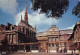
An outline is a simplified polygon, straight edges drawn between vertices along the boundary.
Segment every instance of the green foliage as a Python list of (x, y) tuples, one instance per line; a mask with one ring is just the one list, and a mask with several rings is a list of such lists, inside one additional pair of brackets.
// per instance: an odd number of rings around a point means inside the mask
[[(67, 10), (69, 5), (69, 1), (67, 0), (31, 0), (32, 2), (32, 9), (36, 11), (36, 10), (40, 9), (40, 13), (45, 13), (48, 17), (62, 17), (62, 16)], [(57, 18), (57, 19), (58, 19), (59, 18)]]
[(73, 13), (74, 15), (79, 17), (80, 19), (80, 2), (78, 2), (77, 6), (74, 7), (72, 11), (72, 15)]

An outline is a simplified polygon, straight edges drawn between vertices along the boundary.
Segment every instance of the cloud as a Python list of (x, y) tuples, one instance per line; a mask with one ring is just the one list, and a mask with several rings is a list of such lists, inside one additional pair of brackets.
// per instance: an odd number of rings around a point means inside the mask
[(45, 29), (41, 29), (37, 31), (39, 32), (44, 32), (49, 29), (46, 28)]
[(0, 8), (1, 10), (10, 14), (15, 14), (17, 11), (17, 9), (16, 9), (18, 5), (17, 1), (15, 0), (0, 0)]
[(73, 26), (67, 27), (67, 29), (73, 29), (75, 25), (71, 25)]
[(73, 26), (70, 26), (66, 28), (60, 29), (62, 30), (69, 29), (73, 29), (75, 25), (71, 25)]
[(15, 24), (18, 25), (18, 23), (19, 23), (21, 19), (21, 14), (22, 16), (23, 21), (24, 20), (24, 16), (25, 12), (24, 14), (25, 10), (21, 11), (20, 13), (16, 13), (18, 14), (14, 16)]
[[(30, 15), (28, 12), (28, 20), (30, 21), (28, 21), (30, 25), (32, 25), (34, 28), (35, 24), (39, 27), (41, 26), (39, 25), (46, 25), (44, 24), (51, 25), (55, 23), (58, 23), (58, 20), (46, 17), (46, 15), (44, 14), (39, 14), (39, 10), (35, 12), (32, 12)], [(23, 21), (24, 20), (24, 16), (25, 10), (21, 11), (20, 13), (16, 13), (18, 14), (14, 17), (16, 25), (20, 22), (21, 18), (21, 14), (22, 16)]]
[(39, 25), (45, 24), (50, 25), (54, 23), (58, 23), (58, 20), (46, 17), (46, 15), (44, 14), (39, 14), (39, 10), (36, 12), (34, 12), (30, 14), (28, 14), (30, 24), (33, 25), (35, 25), (35, 22), (38, 26)]

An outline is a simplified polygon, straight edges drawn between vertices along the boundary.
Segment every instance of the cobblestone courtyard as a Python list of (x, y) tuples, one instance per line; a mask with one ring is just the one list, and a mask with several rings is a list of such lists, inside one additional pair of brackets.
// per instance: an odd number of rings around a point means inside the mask
[(65, 53), (46, 53), (42, 52), (36, 53), (26, 52), (28, 53), (16, 52), (18, 53), (9, 54), (12, 55), (71, 55), (73, 54)]

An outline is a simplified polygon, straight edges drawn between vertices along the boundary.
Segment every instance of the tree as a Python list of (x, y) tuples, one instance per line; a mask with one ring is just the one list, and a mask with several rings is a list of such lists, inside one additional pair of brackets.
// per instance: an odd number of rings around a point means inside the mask
[(80, 2), (78, 2), (77, 6), (74, 7), (72, 11), (72, 15), (73, 13), (76, 17), (77, 15), (79, 19), (80, 17)]
[(35, 11), (39, 9), (40, 9), (40, 13), (44, 13), (48, 16), (46, 17), (59, 17), (57, 18), (56, 18), (57, 20), (60, 16), (61, 18), (62, 16), (67, 10), (69, 5), (69, 1), (67, 0), (31, 0), (32, 4), (32, 9)]

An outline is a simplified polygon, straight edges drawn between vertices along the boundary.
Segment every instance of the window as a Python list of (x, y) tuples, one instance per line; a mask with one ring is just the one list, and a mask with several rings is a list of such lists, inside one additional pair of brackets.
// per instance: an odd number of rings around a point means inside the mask
[(54, 43), (52, 43), (52, 46), (54, 46)]
[(53, 42), (55, 42), (55, 38), (51, 38), (53, 39)]
[(53, 46), (51, 45), (53, 44), (49, 43), (49, 47)]
[(57, 43), (59, 40), (57, 37), (56, 39)]
[(23, 34), (25, 30), (23, 27)]
[(49, 42), (51, 42), (51, 38), (49, 38)]
[(12, 36), (12, 44), (13, 42), (13, 34)]

